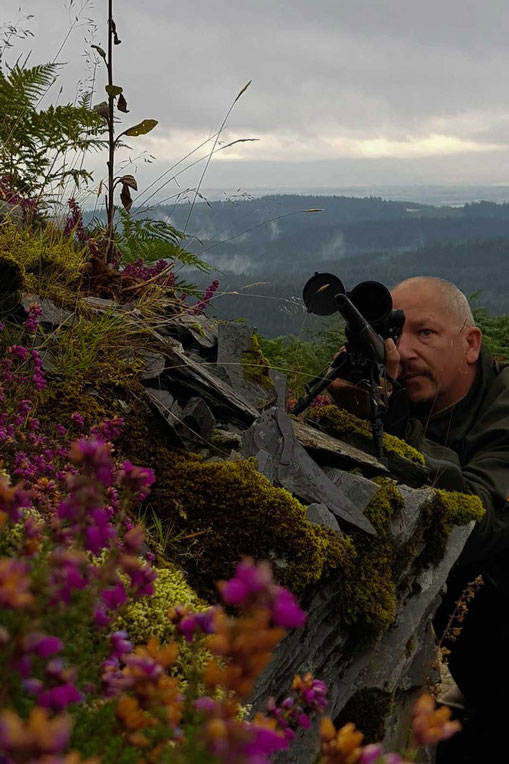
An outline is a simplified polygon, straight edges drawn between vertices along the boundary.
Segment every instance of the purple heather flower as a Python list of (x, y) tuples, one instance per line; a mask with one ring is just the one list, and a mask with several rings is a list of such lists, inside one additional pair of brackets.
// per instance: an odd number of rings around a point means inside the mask
[(73, 684), (67, 683), (48, 690), (43, 690), (39, 695), (37, 701), (39, 705), (45, 708), (50, 708), (56, 711), (63, 711), (69, 704), (74, 703), (81, 702), (83, 698), (81, 694)]
[[(370, 744), (362, 748), (359, 760), (359, 764), (376, 764), (382, 756), (383, 752), (383, 748), (381, 744), (377, 743), (378, 744)], [(392, 763), (397, 764), (397, 762)]]
[(47, 658), (56, 653), (60, 652), (63, 647), (63, 643), (59, 638), (52, 636), (34, 632), (27, 636), (27, 650), (34, 653), (40, 657)]
[(101, 597), (107, 609), (115, 610), (125, 603), (127, 600), (127, 596), (124, 588), (122, 584), (118, 584), (111, 588), (103, 590), (101, 594)]
[(21, 359), (22, 361), (26, 361), (28, 357), (28, 353), (27, 349), (23, 346), (19, 345), (13, 345), (7, 348), (9, 352), (16, 357)]
[(125, 461), (119, 474), (118, 479), (119, 484), (128, 490), (139, 495), (143, 498), (148, 494), (148, 490), (155, 481), (155, 474), (153, 469), (146, 467), (133, 466), (130, 461)]
[(117, 657), (129, 652), (133, 649), (133, 645), (128, 639), (128, 635), (126, 631), (117, 631), (110, 635), (110, 640), (112, 644), (113, 656)]
[(298, 628), (302, 627), (306, 620), (306, 613), (300, 608), (294, 595), (290, 592), (282, 587), (278, 587), (277, 592), (271, 607), (273, 620), (276, 625), (285, 628)]
[(30, 677), (32, 678), (23, 679), (22, 684), (23, 688), (31, 695), (37, 697), (43, 689), (43, 685), (42, 681), (36, 678)]

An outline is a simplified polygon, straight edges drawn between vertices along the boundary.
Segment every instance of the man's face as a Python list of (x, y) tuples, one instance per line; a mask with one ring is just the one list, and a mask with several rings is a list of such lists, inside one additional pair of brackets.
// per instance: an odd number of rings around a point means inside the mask
[(408, 285), (403, 284), (395, 288), (392, 293), (394, 309), (404, 309), (406, 319), (398, 347), (400, 358), (398, 378), (406, 387), (411, 403), (431, 403), (434, 409), (438, 411), (460, 400), (469, 390), (474, 378), (478, 352), (472, 354), (470, 331), (479, 332), (461, 326), (452, 317), (436, 287), (425, 283)]

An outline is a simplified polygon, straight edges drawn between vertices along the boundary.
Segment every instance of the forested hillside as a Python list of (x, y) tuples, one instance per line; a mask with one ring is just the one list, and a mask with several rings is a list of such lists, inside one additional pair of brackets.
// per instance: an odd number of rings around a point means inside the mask
[(213, 304), (219, 316), (226, 318), (245, 318), (265, 335), (300, 334), (303, 329), (320, 327), (324, 323), (304, 314), (301, 298), (303, 284), (315, 270), (332, 272), (340, 276), (348, 289), (365, 279), (381, 280), (389, 285), (413, 275), (436, 275), (454, 282), (468, 295), (480, 291), (479, 303), (495, 314), (506, 312), (509, 281), (504, 265), (509, 249), (509, 205), (482, 201), (459, 207), (439, 207), (409, 202), (387, 201), (377, 197), (364, 198), (281, 195), (228, 201), (154, 208), (150, 213), (159, 218), (169, 218), (176, 227), (188, 231), (188, 248), (216, 268), (220, 286)]

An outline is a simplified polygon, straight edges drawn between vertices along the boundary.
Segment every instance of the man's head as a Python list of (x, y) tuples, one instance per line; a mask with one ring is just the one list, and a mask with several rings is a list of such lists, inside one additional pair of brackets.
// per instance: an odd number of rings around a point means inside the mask
[(402, 282), (392, 289), (394, 308), (404, 310), (406, 318), (402, 334), (398, 344), (400, 359), (398, 378), (406, 386), (411, 403), (430, 403), (434, 411), (439, 411), (459, 401), (469, 390), (475, 378), (482, 337), (481, 332), (475, 325), (468, 302), (462, 292), (449, 282), (437, 278), (425, 277), (415, 277)]

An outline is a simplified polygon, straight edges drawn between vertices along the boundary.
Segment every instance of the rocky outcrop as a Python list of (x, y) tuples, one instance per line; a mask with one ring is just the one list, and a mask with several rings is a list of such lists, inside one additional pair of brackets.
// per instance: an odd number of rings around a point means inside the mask
[[(426, 468), (393, 451), (388, 469), (371, 454), (369, 438), (363, 441), (358, 434), (332, 437), (321, 429), (318, 422), (293, 419), (286, 411), (286, 387), (284, 377), (271, 371), (261, 355), (252, 330), (240, 324), (219, 324), (200, 315), (167, 318), (154, 333), (157, 348), (145, 354), (145, 370), (141, 375), (146, 403), (156, 414), (170, 441), (198, 453), (207, 462), (225, 462), (254, 457), (260, 471), (273, 485), (285, 489), (307, 507), (307, 521), (343, 538), (351, 535), (362, 558), (352, 559), (353, 573), (346, 588), (344, 572), (338, 571), (307, 587), (300, 598), (309, 615), (304, 629), (290, 633), (277, 649), (272, 660), (257, 685), (251, 701), (254, 710), (263, 708), (269, 695), (282, 698), (293, 675), (310, 671), (329, 685), (329, 712), (333, 719), (341, 719), (343, 714), (364, 714), (376, 721), (389, 748), (403, 744), (410, 706), (417, 692), (433, 675), (434, 646), (429, 623), (440, 601), (440, 591), (470, 532), (473, 523), (453, 527), (448, 538), (442, 538), (443, 559), (431, 559), (427, 550), (434, 533), (442, 533), (446, 524), (436, 522), (443, 509), (435, 491), (428, 485)], [(349, 609), (356, 587), (370, 586), (370, 577), (382, 576), (393, 604), (369, 628)], [(317, 736), (308, 733), (287, 752), (279, 754), (278, 761), (305, 764), (315, 761)], [(42, 324), (58, 325), (71, 320), (69, 315), (45, 299), (43, 306)], [(397, 500), (389, 512), (386, 504), (377, 505), (381, 482)], [(90, 310), (105, 310), (105, 305), (89, 302)], [(355, 565), (359, 566), (359, 582), (355, 582)], [(122, 308), (109, 304), (107, 310)]]

